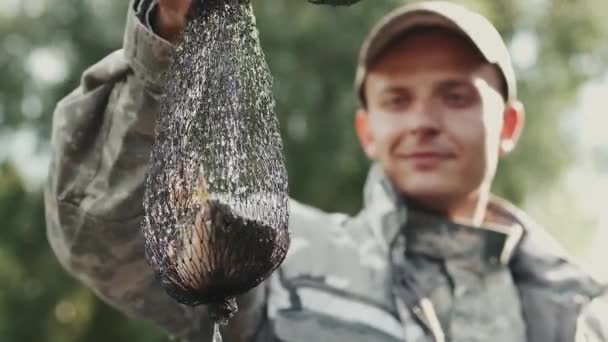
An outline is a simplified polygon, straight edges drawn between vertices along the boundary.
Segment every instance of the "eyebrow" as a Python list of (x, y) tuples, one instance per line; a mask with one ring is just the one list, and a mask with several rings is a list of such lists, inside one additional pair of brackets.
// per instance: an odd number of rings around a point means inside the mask
[(400, 93), (409, 92), (411, 88), (411, 87), (403, 85), (389, 85), (380, 89), (379, 94), (383, 94)]
[[(447, 89), (461, 87), (469, 87), (473, 85), (472, 79), (464, 78), (455, 78), (454, 77), (441, 81), (432, 87), (435, 89)], [(403, 93), (411, 91), (411, 86), (407, 85), (397, 84), (390, 84), (380, 89), (379, 94)]]
[(441, 81), (437, 87), (436, 88), (442, 89), (446, 89), (459, 87), (466, 86), (472, 86), (473, 82), (471, 80), (464, 78), (460, 78), (458, 79), (452, 79)]

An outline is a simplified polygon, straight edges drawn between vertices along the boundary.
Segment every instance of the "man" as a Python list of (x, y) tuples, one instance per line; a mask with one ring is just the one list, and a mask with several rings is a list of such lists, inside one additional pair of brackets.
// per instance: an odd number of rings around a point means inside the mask
[[(606, 289), (569, 263), (549, 237), (517, 208), (489, 195), (499, 156), (513, 150), (524, 124), (523, 106), (517, 101), (515, 79), (507, 50), (497, 31), (484, 17), (459, 6), (434, 0), (399, 8), (381, 20), (363, 44), (355, 83), (361, 105), (354, 124), (365, 153), (374, 161), (364, 192), (365, 206), (356, 217), (327, 213), (291, 201), (292, 246), (284, 265), (263, 284), (239, 298), (239, 313), (224, 330), (224, 339), (233, 341), (608, 341)], [(163, 71), (166, 70), (183, 27), (190, 1), (160, 1), (156, 4), (149, 1), (135, 1), (130, 8), (123, 50), (117, 51), (85, 72), (80, 87), (58, 104), (54, 117), (52, 144), (54, 149), (46, 195), (49, 240), (58, 258), (69, 271), (107, 301), (130, 316), (149, 319), (175, 336), (195, 341), (210, 335), (211, 325), (204, 307), (188, 308), (177, 304), (163, 292), (145, 261), (141, 231), (143, 182), (153, 138)]]

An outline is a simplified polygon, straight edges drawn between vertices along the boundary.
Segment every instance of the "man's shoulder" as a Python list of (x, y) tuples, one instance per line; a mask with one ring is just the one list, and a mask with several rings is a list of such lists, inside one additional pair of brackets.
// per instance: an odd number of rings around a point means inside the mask
[(271, 278), (268, 311), (275, 328), (276, 335), (282, 339), (370, 341), (398, 341), (403, 331), (399, 321), (386, 309), (391, 307), (391, 294), (388, 290), (389, 272), (388, 259), (363, 218), (339, 213), (328, 213), (292, 200), (290, 204), (290, 226), (291, 244), (288, 254), (279, 271)]
[(335, 282), (337, 287), (346, 284), (350, 287), (356, 282), (364, 285), (369, 282), (371, 272), (379, 276), (384, 273), (387, 266), (386, 257), (364, 220), (358, 216), (350, 216), (345, 214), (327, 213), (315, 208), (293, 201), (290, 205), (290, 225), (291, 245), (286, 259), (282, 266), (282, 271), (287, 278), (304, 280), (317, 279), (324, 279), (324, 281)]
[(315, 253), (316, 255), (337, 254), (342, 253), (351, 248), (355, 248), (357, 237), (361, 235), (356, 232), (361, 230), (361, 222), (355, 217), (342, 213), (332, 213), (326, 212), (320, 209), (292, 200), (290, 202), (290, 209), (289, 230), (291, 238), (291, 244), (288, 258), (303, 253)]
[(320, 238), (326, 240), (333, 234), (341, 235), (348, 233), (348, 229), (354, 222), (352, 216), (342, 213), (334, 213), (326, 212), (318, 208), (290, 199), (289, 206), (290, 213), (289, 226), (290, 233), (295, 237), (309, 238), (314, 239)]
[(289, 230), (292, 240), (292, 254), (303, 248), (320, 252), (337, 252), (351, 248), (358, 249), (364, 244), (375, 244), (377, 243), (367, 221), (362, 215), (351, 215), (343, 213), (327, 212), (315, 207), (298, 202), (294, 200), (290, 200), (290, 207)]
[(530, 217), (526, 212), (502, 200), (500, 203), (525, 230), (525, 234), (518, 247), (510, 266), (523, 300), (523, 309), (534, 324), (535, 329), (543, 331), (542, 325), (567, 330), (571, 323), (562, 319), (570, 319), (573, 315), (544, 315), (552, 310), (569, 310), (578, 317), (576, 341), (608, 341), (608, 287), (582, 268), (569, 254), (552, 235), (548, 230)]

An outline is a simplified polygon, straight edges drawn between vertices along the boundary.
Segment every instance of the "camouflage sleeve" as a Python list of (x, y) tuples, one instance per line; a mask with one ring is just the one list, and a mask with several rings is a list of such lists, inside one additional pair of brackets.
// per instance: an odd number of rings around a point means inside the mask
[(588, 304), (583, 311), (577, 326), (577, 331), (576, 342), (608, 342), (608, 292), (606, 292), (601, 296), (597, 297)]
[[(190, 340), (200, 340), (211, 334), (211, 325), (204, 307), (194, 309), (177, 304), (159, 286), (144, 257), (143, 235), (140, 228), (140, 221), (143, 214), (143, 182), (154, 137), (155, 123), (158, 112), (162, 75), (167, 68), (174, 50), (172, 45), (156, 36), (142, 22), (141, 13), (149, 13), (150, 0), (135, 1), (130, 4), (123, 49), (115, 52), (85, 71), (78, 88), (58, 103), (54, 113), (51, 138), (52, 154), (45, 196), (48, 239), (54, 253), (65, 268), (100, 297), (129, 316), (150, 320), (174, 336)], [(225, 340), (247, 340), (264, 319), (263, 308), (266, 296), (265, 289), (261, 286), (239, 299), (239, 312), (231, 324), (235, 327)]]

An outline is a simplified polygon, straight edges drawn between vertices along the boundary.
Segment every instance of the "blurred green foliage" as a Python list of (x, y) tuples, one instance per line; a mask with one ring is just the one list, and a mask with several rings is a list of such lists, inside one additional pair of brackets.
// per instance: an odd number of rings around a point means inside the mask
[[(375, 20), (402, 1), (390, 0), (367, 0), (349, 8), (316, 7), (301, 0), (255, 2), (262, 41), (275, 81), (275, 91), (286, 149), (292, 197), (330, 211), (355, 212), (361, 203), (361, 189), (369, 165), (360, 150), (352, 125), (357, 102), (351, 87), (359, 44)], [(560, 126), (560, 115), (572, 104), (580, 84), (605, 72), (608, 65), (608, 22), (601, 17), (608, 12), (608, 2), (604, 0), (521, 0), (509, 1), (464, 0), (457, 1), (478, 9), (489, 17), (514, 47), (514, 55), (528, 53), (531, 41), (534, 48), (528, 61), (518, 67), (521, 98), (527, 107), (528, 126), (518, 151), (501, 163), (495, 191), (520, 204), (529, 194), (542, 192), (556, 183), (572, 156), (571, 141)], [(0, 341), (22, 342), (37, 341), (164, 341), (164, 335), (146, 323), (130, 320), (106, 305), (65, 273), (52, 255), (45, 236), (44, 211), (40, 189), (31, 189), (13, 165), (4, 161), (0, 167), (0, 284)], [(119, 48), (127, 5), (127, 1), (29, 0), (0, 2), (0, 71), (0, 137), (22, 129), (34, 129), (39, 136), (41, 154), (46, 148), (54, 104), (78, 84), (80, 72), (112, 50)], [(561, 200), (556, 217), (571, 216), (574, 208)], [(40, 67), (36, 62), (49, 54), (62, 63)], [(584, 236), (590, 228), (577, 228), (576, 234)], [(568, 227), (559, 225), (553, 232), (565, 231)], [(514, 44), (527, 39), (528, 44)]]

